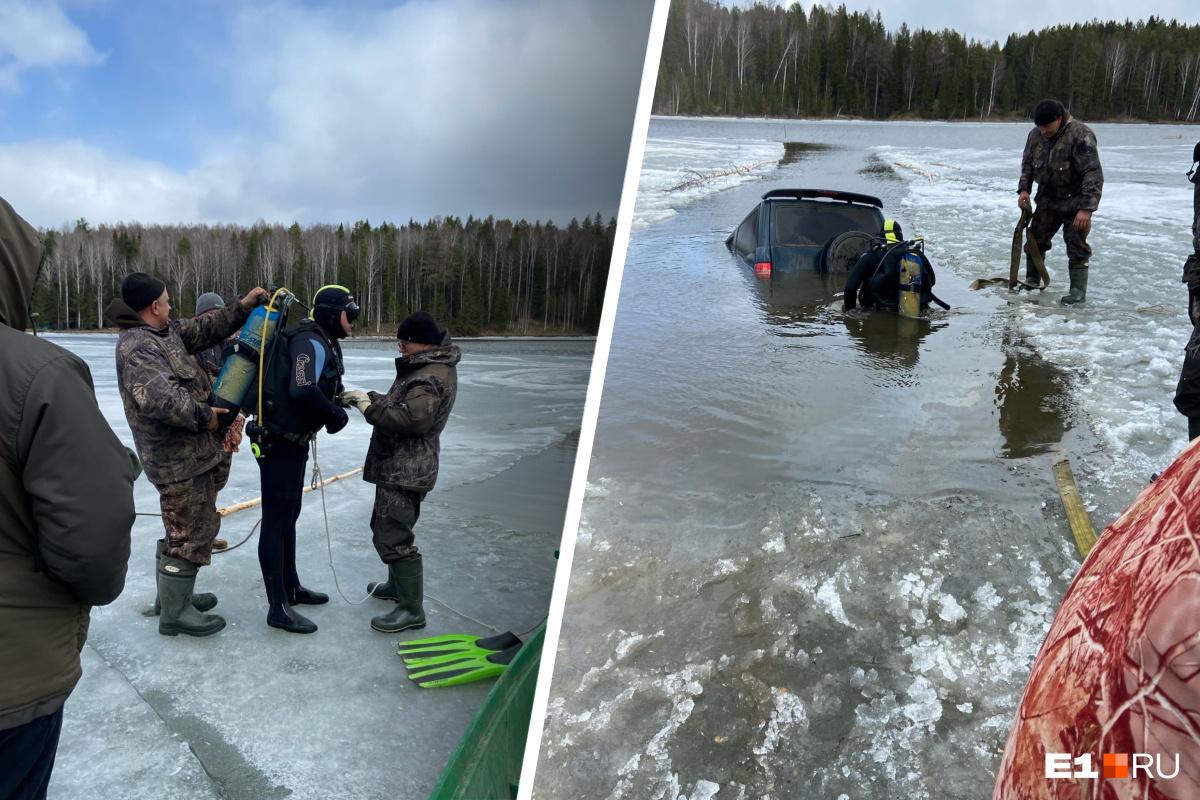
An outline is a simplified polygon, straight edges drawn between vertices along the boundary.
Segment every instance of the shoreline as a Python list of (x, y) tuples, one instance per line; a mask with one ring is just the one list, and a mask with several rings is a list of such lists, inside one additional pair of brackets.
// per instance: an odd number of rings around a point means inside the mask
[[(999, 117), (993, 116), (987, 119), (947, 118), (926, 118), (914, 116), (895, 116), (884, 119), (875, 119), (863, 117), (843, 115), (839, 116), (799, 116), (795, 117), (683, 114), (665, 114), (655, 113), (651, 115), (651, 120), (669, 120), (682, 119), (700, 121), (724, 121), (728, 120), (783, 123), (792, 122), (848, 122), (871, 123), (918, 123), (937, 124), (941, 123), (1006, 124), (1018, 123), (1034, 125), (1032, 118), (1016, 117)], [(1088, 124), (1171, 125), (1200, 126), (1200, 121), (1154, 121), (1125, 117), (1106, 119), (1095, 119), (1074, 117)]]
[[(452, 336), (453, 341), (569, 341), (596, 341), (597, 334), (557, 332), (500, 334), (489, 333), (472, 336)], [(114, 335), (120, 333), (118, 328), (104, 328), (83, 330), (63, 329), (39, 330), (35, 335), (88, 335), (105, 334)], [(381, 333), (347, 337), (347, 341), (395, 341), (395, 336)], [(31, 333), (28, 328), (25, 333)]]

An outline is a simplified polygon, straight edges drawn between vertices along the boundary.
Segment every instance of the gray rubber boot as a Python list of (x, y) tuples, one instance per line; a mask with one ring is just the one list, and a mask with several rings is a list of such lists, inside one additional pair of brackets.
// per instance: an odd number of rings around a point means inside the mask
[(1036, 288), (1041, 286), (1041, 276), (1036, 267), (1031, 256), (1026, 252), (1025, 283), (1031, 287)]
[[(156, 544), (156, 596), (152, 615), (158, 616), (161, 612), (161, 603), (159, 595), (160, 590), (159, 583), (159, 568), (167, 547), (165, 539), (159, 539)], [(214, 593), (194, 593), (192, 597), (192, 605), (197, 611), (206, 612), (217, 606), (218, 600)]]
[(159, 634), (173, 636), (182, 633), (190, 636), (199, 637), (214, 634), (225, 627), (226, 621), (220, 615), (200, 613), (192, 606), (192, 593), (199, 567), (185, 560), (163, 555), (158, 572), (161, 607)]
[(396, 608), (387, 614), (375, 617), (371, 621), (371, 626), (374, 630), (391, 633), (412, 629), (425, 628), (426, 619), (423, 607), (423, 567), (421, 557), (415, 559), (400, 561), (388, 565), (391, 584), (395, 587), (398, 599)]
[(1088, 261), (1073, 263), (1069, 265), (1070, 289), (1068, 294), (1059, 300), (1063, 305), (1075, 305), (1085, 302), (1088, 279)]
[(390, 569), (387, 579), (381, 582), (371, 582), (367, 585), (367, 589), (371, 596), (377, 599), (388, 600), (394, 602), (398, 602), (400, 598), (396, 591), (391, 575)]

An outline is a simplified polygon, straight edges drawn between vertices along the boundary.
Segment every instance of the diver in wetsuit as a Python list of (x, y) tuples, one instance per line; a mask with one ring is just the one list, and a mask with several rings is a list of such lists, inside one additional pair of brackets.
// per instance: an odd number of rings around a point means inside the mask
[(328, 603), (328, 595), (305, 588), (300, 582), (296, 566), (296, 522), (301, 510), (309, 443), (322, 426), (330, 434), (340, 431), (348, 423), (347, 411), (333, 401), (342, 390), (343, 360), (339, 340), (348, 335), (360, 309), (345, 286), (325, 286), (314, 295), (312, 317), (281, 331), (270, 356), (270, 364), (264, 371), (264, 405), (257, 424), (248, 429), (261, 474), (262, 520), (258, 553), (269, 603), (268, 626), (296, 633), (315, 633), (317, 625), (291, 608), (296, 605), (316, 605)]

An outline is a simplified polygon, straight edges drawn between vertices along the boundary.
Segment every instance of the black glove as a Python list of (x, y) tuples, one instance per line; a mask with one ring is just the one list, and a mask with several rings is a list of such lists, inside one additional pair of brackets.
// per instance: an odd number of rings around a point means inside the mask
[(1200, 289), (1200, 254), (1194, 253), (1188, 256), (1183, 267), (1182, 282), (1188, 285), (1190, 289)]
[(325, 431), (331, 434), (335, 434), (348, 425), (349, 417), (345, 409), (339, 407), (336, 410), (337, 414), (326, 423)]

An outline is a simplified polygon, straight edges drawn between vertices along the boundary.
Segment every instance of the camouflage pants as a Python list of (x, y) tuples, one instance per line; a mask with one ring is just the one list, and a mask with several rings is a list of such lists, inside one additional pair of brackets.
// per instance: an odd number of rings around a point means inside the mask
[(1030, 224), (1029, 231), (1039, 250), (1043, 255), (1051, 249), (1054, 237), (1062, 227), (1069, 264), (1088, 260), (1092, 254), (1092, 249), (1086, 242), (1088, 231), (1077, 231), (1074, 226), (1074, 220), (1078, 210), (1075, 203), (1044, 200), (1037, 204)]
[(425, 495), (384, 485), (376, 485), (375, 501), (370, 523), (373, 534), (373, 543), (382, 561), (386, 564), (418, 558), (420, 554), (415, 544), (414, 526), (419, 517), (421, 502)]
[(216, 501), (218, 492), (227, 484), (232, 457), (227, 455), (214, 468), (193, 478), (170, 484), (156, 485), (160, 495), (160, 505), (166, 536), (167, 548), (166, 555), (186, 560), (200, 566), (211, 564), (212, 543), (219, 533), (222, 518), (217, 514)]

